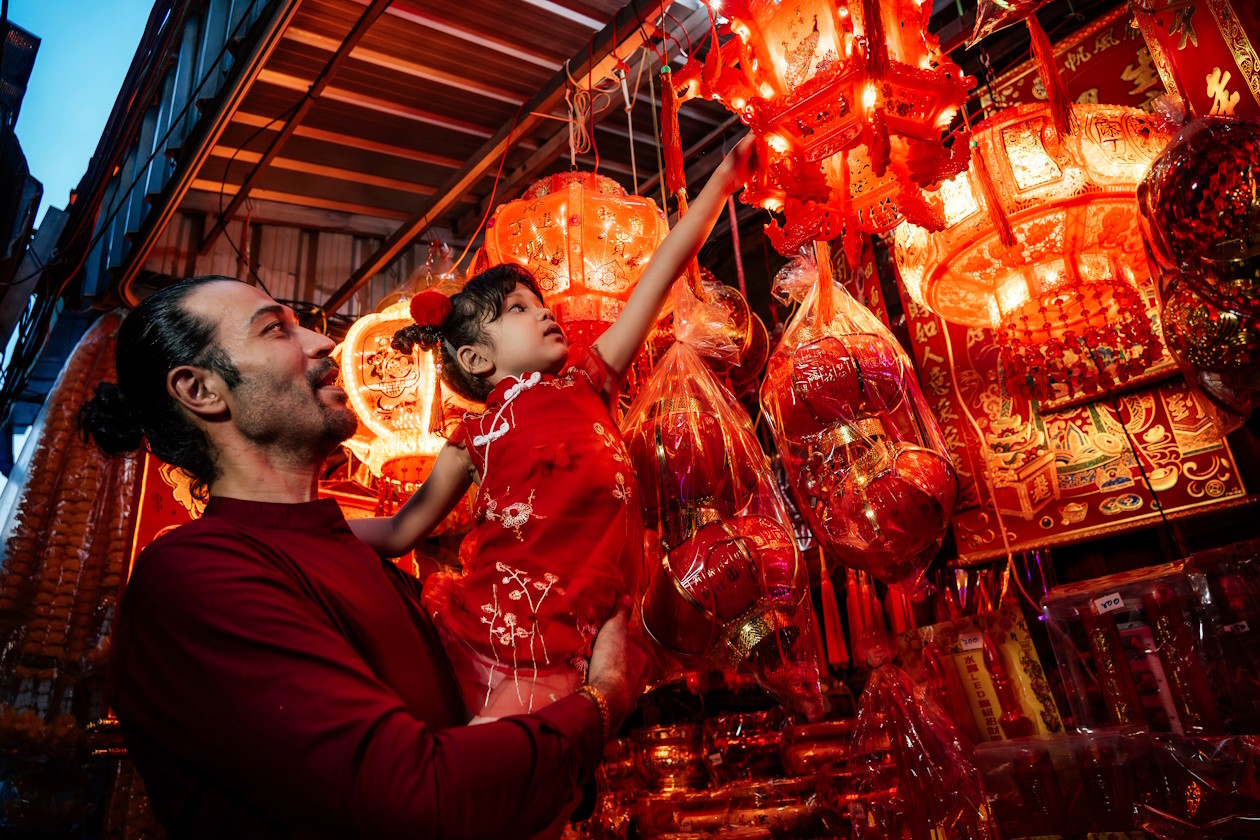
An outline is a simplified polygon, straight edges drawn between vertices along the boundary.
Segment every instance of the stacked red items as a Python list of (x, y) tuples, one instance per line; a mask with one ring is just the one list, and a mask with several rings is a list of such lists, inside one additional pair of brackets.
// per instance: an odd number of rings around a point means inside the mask
[(821, 693), (806, 566), (799, 552), (785, 504), (746, 413), (707, 367), (698, 350), (707, 348), (710, 313), (680, 284), (675, 291), (676, 342), (663, 356), (627, 412), (622, 432), (639, 480), (645, 523), (657, 555), (642, 602), (643, 625), (652, 639), (681, 662), (693, 665), (702, 661), (746, 673), (789, 706), (811, 718), (821, 714)]
[(1091, 733), (1052, 737), (1032, 737), (983, 745), (976, 750), (976, 761), (984, 776), (984, 785), (1001, 837), (1008, 838), (1081, 836), (1098, 832), (1133, 832), (1139, 838), (1137, 809), (1138, 803), (1159, 801), (1160, 780), (1153, 765), (1152, 744), (1145, 731), (1135, 726)]
[(1208, 654), (1219, 622), (1205, 576), (1183, 561), (1117, 574), (1052, 589), (1042, 605), (1078, 730), (1110, 725), (1146, 725), (1154, 731), (1181, 734), (1223, 734), (1226, 730), (1220, 699), (1229, 695), (1220, 681), (1220, 670), (1208, 670)]
[(909, 631), (899, 639), (898, 661), (916, 681), (924, 685), (929, 695), (974, 744), (1061, 732), (1063, 728), (1046, 676), (1019, 608), (1004, 602), (996, 611), (974, 614)]
[(775, 286), (802, 303), (770, 359), (760, 398), (797, 505), (824, 548), (851, 567), (867, 571), (886, 583), (903, 585), (911, 594), (917, 590), (924, 572), (938, 550), (952, 515), (959, 485), (936, 421), (923, 397), (908, 356), (881, 322), (832, 280), (828, 256), (818, 264), (798, 260), (779, 273)]

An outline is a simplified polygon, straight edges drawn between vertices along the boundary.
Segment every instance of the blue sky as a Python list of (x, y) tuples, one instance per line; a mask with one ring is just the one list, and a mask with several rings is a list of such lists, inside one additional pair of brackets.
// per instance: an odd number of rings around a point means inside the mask
[(144, 29), (153, 0), (9, 0), (9, 19), (42, 40), (15, 129), (31, 172), (45, 186), (39, 219), (48, 205), (63, 207), (87, 168)]

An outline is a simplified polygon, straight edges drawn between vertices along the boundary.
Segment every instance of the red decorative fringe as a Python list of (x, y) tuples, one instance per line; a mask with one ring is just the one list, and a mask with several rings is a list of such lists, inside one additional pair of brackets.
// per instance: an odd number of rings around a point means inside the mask
[(1051, 115), (1057, 133), (1061, 138), (1071, 132), (1072, 103), (1063, 78), (1054, 55), (1052, 44), (1034, 13), (1028, 16), (1027, 24), (1031, 38), (1032, 50), (1042, 81), (1047, 93)]
[(679, 104), (672, 83), (672, 74), (667, 66), (661, 71), (661, 121), (660, 125), (664, 164), (664, 178), (667, 191), (674, 195), (685, 194), (686, 188), (685, 172), (678, 121)]
[(826, 643), (826, 656), (829, 666), (837, 669), (849, 664), (849, 657), (843, 634), (838, 605), (833, 583), (827, 569), (823, 550), (819, 548), (823, 621)]
[(862, 13), (866, 39), (868, 44), (867, 49), (868, 69), (873, 79), (881, 79), (885, 76), (888, 63), (888, 54), (882, 18), (880, 11), (880, 0), (862, 0)]
[(1016, 246), (1016, 241), (1008, 220), (1000, 202), (996, 187), (984, 158), (976, 146), (972, 146), (971, 167), (979, 183), (989, 215), (995, 226), (999, 239), (1005, 247), (1012, 248)]
[[(835, 308), (830, 246), (826, 241), (816, 241), (814, 245), (817, 265), (817, 285), (818, 291), (816, 305), (816, 325), (821, 328), (831, 323), (835, 316)], [(846, 228), (846, 237), (848, 232)]]

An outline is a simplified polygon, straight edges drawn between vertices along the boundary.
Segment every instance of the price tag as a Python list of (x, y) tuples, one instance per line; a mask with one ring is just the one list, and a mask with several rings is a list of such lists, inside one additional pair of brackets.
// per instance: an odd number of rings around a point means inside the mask
[(714, 766), (719, 766), (724, 762), (720, 753), (714, 752), (709, 755), (710, 763)]
[(1249, 632), (1249, 624), (1245, 621), (1241, 621), (1236, 623), (1228, 625), (1222, 628), (1223, 632), (1227, 634), (1240, 634)]
[(1095, 613), (1101, 615), (1124, 608), (1125, 605), (1122, 596), (1117, 592), (1115, 592), (1100, 598), (1096, 599), (1092, 602)]
[(971, 651), (983, 648), (983, 633), (961, 633), (959, 636), (959, 645), (962, 651)]

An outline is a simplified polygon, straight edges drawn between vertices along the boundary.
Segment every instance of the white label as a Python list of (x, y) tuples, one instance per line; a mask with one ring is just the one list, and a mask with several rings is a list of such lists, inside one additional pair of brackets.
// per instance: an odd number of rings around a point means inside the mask
[(1093, 601), (1093, 607), (1096, 614), (1101, 615), (1113, 611), (1124, 608), (1124, 600), (1118, 592), (1115, 592)]
[(983, 647), (983, 633), (961, 633), (959, 636), (959, 645), (962, 651), (970, 651), (979, 649)]
[(1224, 633), (1229, 634), (1240, 634), (1249, 632), (1249, 624), (1245, 621), (1241, 621), (1236, 623), (1228, 625), (1222, 628)]
[(723, 762), (722, 756), (716, 752), (709, 755), (710, 763), (714, 766), (720, 766)]

